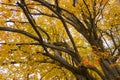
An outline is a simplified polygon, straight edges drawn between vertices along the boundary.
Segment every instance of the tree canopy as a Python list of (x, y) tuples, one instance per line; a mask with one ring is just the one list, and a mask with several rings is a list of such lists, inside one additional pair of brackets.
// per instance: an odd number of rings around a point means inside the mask
[(0, 0), (0, 79), (3, 80), (7, 79), (8, 80), (65, 80), (120, 80), (120, 17), (120, 4), (119, 0)]

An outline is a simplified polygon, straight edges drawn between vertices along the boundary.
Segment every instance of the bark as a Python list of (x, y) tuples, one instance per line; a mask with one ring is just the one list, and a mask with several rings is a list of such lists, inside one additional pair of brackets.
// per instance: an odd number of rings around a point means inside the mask
[[(100, 64), (102, 69), (104, 73), (106, 78), (108, 79), (106, 80), (119, 80), (120, 78), (119, 77), (120, 75), (118, 69), (116, 67), (118, 66), (115, 66), (111, 67), (111, 64), (107, 61), (109, 60), (101, 59)], [(108, 76), (108, 74), (109, 74), (109, 75)]]
[(86, 67), (81, 66), (80, 69), (80, 74), (75, 74), (76, 79), (79, 80), (95, 80), (95, 78), (90, 75)]

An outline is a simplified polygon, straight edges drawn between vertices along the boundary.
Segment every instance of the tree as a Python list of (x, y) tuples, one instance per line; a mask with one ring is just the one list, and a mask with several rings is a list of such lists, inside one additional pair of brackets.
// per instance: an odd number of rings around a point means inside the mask
[[(120, 34), (119, 25), (120, 20), (119, 18), (120, 10), (118, 2), (113, 2), (110, 0), (52, 0), (16, 0), (9, 0), (7, 1), (1, 0), (0, 7), (1, 5), (1, 11), (0, 15), (1, 19), (0, 21), (1, 39), (1, 44), (0, 48), (1, 54), (1, 64), (9, 69), (9, 77), (14, 79), (19, 78), (26, 79), (30, 78), (32, 79), (31, 75), (35, 75), (38, 77), (34, 77), (35, 80), (39, 78), (39, 72), (42, 77), (40, 79), (55, 79), (74, 80), (75, 78), (78, 80), (119, 80), (120, 78), (119, 56), (120, 56), (120, 43), (119, 32)], [(14, 73), (19, 70), (22, 73)], [(14, 67), (17, 67), (19, 64), (19, 69)], [(11, 74), (13, 71), (14, 75)]]

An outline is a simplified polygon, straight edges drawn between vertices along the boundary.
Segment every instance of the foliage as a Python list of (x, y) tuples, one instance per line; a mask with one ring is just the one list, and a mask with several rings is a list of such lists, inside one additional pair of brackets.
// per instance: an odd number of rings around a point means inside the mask
[(119, 62), (120, 56), (120, 27), (119, 25), (120, 21), (119, 17), (120, 13), (120, 3), (115, 0), (57, 0), (0, 0), (0, 40), (0, 79), (5, 80), (3, 79), (23, 80), (27, 79), (34, 80), (76, 80), (111, 80), (113, 79), (118, 80), (120, 77), (120, 60)]

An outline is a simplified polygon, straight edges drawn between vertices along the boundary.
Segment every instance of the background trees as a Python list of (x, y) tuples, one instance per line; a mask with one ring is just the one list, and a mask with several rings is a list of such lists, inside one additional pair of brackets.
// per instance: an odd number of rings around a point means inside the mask
[(106, 80), (119, 79), (120, 77), (119, 67), (120, 43), (119, 35), (120, 31), (119, 24), (119, 18), (120, 10), (118, 1), (106, 0), (49, 0), (9, 0), (1, 0), (0, 7), (1, 5), (0, 12), (0, 18), (1, 16), (0, 23), (0, 40), (1, 44), (0, 49), (0, 58), (1, 66), (2, 70), (6, 70), (1, 75), (1, 79), (11, 78), (14, 79), (31, 79), (36, 80), (40, 78), (44, 80), (50, 79), (52, 80), (56, 79), (71, 80), (77, 79), (78, 80)]

